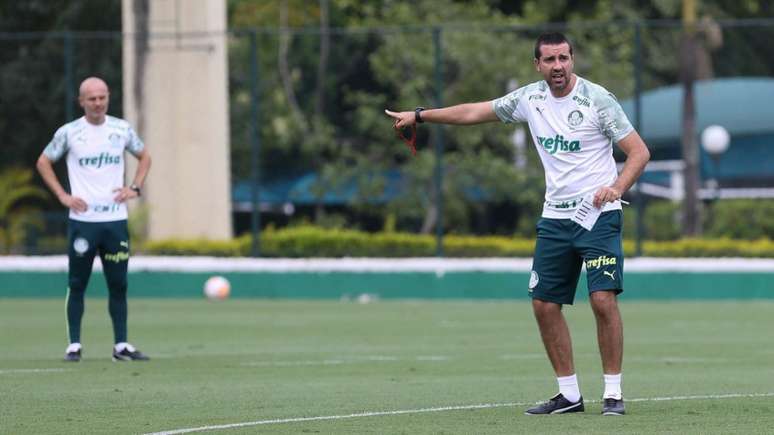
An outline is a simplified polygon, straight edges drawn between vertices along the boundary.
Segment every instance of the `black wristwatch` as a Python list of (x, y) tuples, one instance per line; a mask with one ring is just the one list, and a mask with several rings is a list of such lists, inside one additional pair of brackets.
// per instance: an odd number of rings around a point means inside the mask
[(426, 109), (423, 107), (417, 107), (415, 110), (415, 119), (416, 123), (422, 123), (424, 122), (421, 117), (421, 112)]
[(136, 193), (138, 197), (141, 196), (141, 191), (140, 187), (135, 184), (132, 184), (128, 187)]

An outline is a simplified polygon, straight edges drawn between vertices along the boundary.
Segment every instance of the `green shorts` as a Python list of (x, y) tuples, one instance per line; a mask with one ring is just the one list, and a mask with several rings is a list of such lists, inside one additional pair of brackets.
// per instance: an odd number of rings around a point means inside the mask
[(529, 293), (532, 298), (560, 304), (573, 304), (581, 267), (585, 262), (589, 293), (602, 290), (615, 291), (617, 295), (623, 291), (622, 213), (619, 209), (602, 213), (592, 230), (588, 231), (569, 219), (559, 219), (541, 218), (537, 225), (537, 239), (529, 286)]

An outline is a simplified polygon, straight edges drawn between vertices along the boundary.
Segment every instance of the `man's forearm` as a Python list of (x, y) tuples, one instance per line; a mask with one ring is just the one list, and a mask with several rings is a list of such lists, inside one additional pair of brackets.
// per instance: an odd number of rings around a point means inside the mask
[(619, 175), (613, 186), (617, 190), (622, 194), (628, 191), (642, 173), (649, 160), (649, 153), (647, 152), (636, 151), (629, 154)]
[(424, 122), (461, 125), (466, 125), (497, 121), (498, 119), (490, 102), (480, 102), (476, 103), (468, 103), (437, 109), (427, 109), (421, 112), (421, 117)]
[(44, 182), (54, 195), (61, 201), (62, 196), (67, 194), (61, 184), (58, 180), (53, 168), (51, 161), (45, 156), (41, 156), (37, 162), (36, 167)]
[(151, 160), (150, 155), (145, 151), (140, 157), (135, 175), (133, 179), (133, 184), (139, 187), (142, 187), (151, 165)]

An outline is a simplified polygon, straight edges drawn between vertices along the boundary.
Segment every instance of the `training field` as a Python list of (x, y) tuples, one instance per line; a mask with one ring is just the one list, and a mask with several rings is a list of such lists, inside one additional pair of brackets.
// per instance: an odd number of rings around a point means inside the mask
[(643, 302), (621, 300), (625, 327), (624, 391), (629, 415), (620, 418), (599, 416), (602, 385), (592, 314), (585, 300), (565, 310), (573, 333), (578, 375), (587, 403), (585, 414), (550, 416), (524, 416), (524, 408), (555, 393), (556, 387), (527, 301), (378, 301), (365, 304), (333, 301), (286, 301), (239, 299), (216, 303), (193, 299), (130, 299), (130, 340), (154, 359), (148, 362), (114, 363), (110, 360), (111, 335), (104, 298), (88, 298), (84, 324), (84, 361), (76, 364), (61, 362), (66, 343), (63, 299), (0, 299), (0, 434), (186, 433), (194, 430), (222, 434), (274, 433), (387, 434), (497, 434), (682, 433), (686, 434), (773, 433), (774, 408), (774, 301)]

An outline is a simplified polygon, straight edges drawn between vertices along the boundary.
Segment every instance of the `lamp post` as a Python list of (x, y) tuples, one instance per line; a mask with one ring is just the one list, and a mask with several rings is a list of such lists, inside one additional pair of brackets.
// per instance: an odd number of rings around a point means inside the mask
[(701, 134), (701, 143), (702, 147), (712, 159), (713, 163), (713, 167), (712, 176), (708, 182), (713, 192), (713, 199), (718, 199), (719, 195), (719, 161), (722, 154), (728, 149), (730, 142), (730, 136), (728, 132), (724, 127), (717, 125), (710, 125), (703, 130)]

